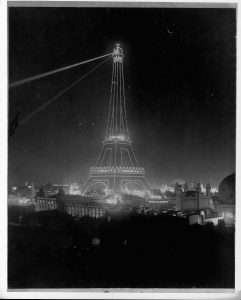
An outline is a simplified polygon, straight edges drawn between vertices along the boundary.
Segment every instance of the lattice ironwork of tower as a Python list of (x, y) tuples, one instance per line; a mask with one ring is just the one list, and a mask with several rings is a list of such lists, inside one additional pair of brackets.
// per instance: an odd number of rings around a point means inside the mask
[(144, 168), (139, 166), (132, 148), (132, 141), (130, 140), (127, 122), (125, 101), (124, 82), (123, 60), (124, 56), (122, 48), (121, 49), (118, 43), (112, 54), (113, 60), (113, 64), (112, 79), (110, 101), (109, 114), (105, 138), (102, 147), (98, 160), (95, 166), (90, 168), (90, 175), (88, 180), (83, 186), (81, 190), (82, 194), (91, 194), (93, 191), (100, 190), (107, 194), (118, 194), (126, 191), (127, 190), (134, 190), (138, 189), (144, 191), (149, 191), (150, 188), (145, 178), (145, 172)]

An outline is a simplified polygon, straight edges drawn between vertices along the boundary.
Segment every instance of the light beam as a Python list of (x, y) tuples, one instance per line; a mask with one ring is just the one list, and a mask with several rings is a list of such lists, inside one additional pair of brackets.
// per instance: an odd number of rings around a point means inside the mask
[(21, 125), (28, 121), (31, 118), (39, 112), (41, 111), (50, 104), (65, 93), (66, 92), (90, 74), (103, 64), (109, 59), (109, 57), (102, 62), (93, 68), (80, 78), (66, 88), (60, 92), (55, 96), (47, 102), (45, 103), (40, 107), (27, 116), (19, 122), (19, 125)]
[(32, 81), (45, 77), (50, 75), (55, 74), (59, 72), (85, 64), (89, 62), (90, 62), (106, 57), (112, 55), (112, 53), (104, 55), (98, 57), (87, 60), (74, 64), (64, 67), (47, 72), (34, 76), (17, 81), (9, 84), (9, 88), (15, 87)]

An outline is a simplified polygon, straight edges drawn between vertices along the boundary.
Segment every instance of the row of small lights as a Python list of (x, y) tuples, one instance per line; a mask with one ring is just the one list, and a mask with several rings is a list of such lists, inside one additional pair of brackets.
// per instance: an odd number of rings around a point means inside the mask
[(93, 169), (128, 169), (143, 170), (144, 172), (144, 168), (142, 167), (127, 167), (119, 166), (115, 167), (111, 166), (106, 166), (108, 167), (91, 167), (91, 171)]
[(91, 173), (92, 172), (109, 171), (114, 171), (112, 172), (119, 171), (129, 171), (134, 172), (132, 171), (139, 172), (144, 172), (144, 168), (132, 167), (94, 167), (90, 168)]

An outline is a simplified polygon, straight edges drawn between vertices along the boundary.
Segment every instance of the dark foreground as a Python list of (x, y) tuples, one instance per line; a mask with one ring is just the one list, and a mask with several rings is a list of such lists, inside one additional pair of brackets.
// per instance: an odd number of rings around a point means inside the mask
[[(147, 216), (132, 214), (128, 216), (113, 217), (109, 222), (107, 218), (93, 219), (86, 217), (76, 221), (69, 215), (56, 211), (36, 213), (12, 206), (9, 210), (9, 228), (8, 251), (8, 282), (9, 288), (119, 288), (123, 287), (140, 288), (234, 288), (234, 230), (230, 228), (224, 228), (222, 223), (218, 228), (198, 226), (187, 226), (186, 219), (164, 216)], [(93, 245), (93, 238), (100, 238), (100, 245)]]

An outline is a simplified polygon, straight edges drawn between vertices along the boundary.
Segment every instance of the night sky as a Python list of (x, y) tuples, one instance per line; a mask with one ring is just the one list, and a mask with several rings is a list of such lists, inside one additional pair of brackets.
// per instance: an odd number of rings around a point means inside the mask
[[(174, 178), (181, 178), (188, 182), (195, 181), (217, 185), (226, 176), (235, 171), (235, 129), (236, 9), (130, 8), (13, 8), (9, 9), (9, 83), (111, 52), (118, 41), (124, 51), (124, 69), (128, 125), (135, 153), (140, 166), (145, 167), (147, 180), (151, 183), (171, 183)], [(106, 130), (112, 69), (111, 59), (97, 70), (26, 123), (19, 127), (9, 141), (9, 184), (23, 184), (28, 181), (38, 184), (75, 182), (82, 183), (87, 179), (90, 166), (95, 166)], [(100, 62), (96, 61), (86, 65), (50, 76), (9, 90), (9, 118), (11, 121), (19, 110), (20, 120), (35, 110)]]

